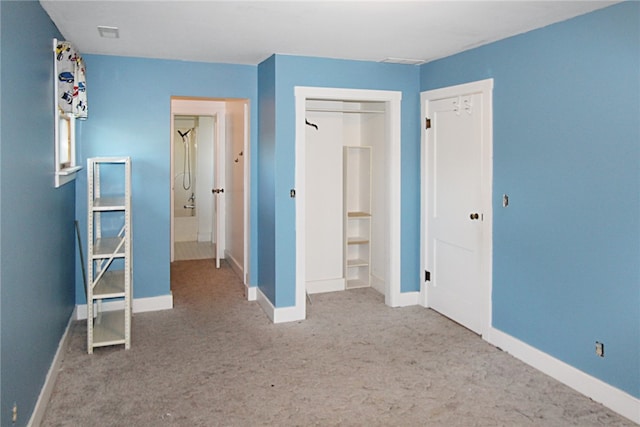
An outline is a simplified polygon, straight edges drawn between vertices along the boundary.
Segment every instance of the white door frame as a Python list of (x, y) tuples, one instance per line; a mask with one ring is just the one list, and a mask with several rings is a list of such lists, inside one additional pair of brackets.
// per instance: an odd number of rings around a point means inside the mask
[[(483, 237), (480, 250), (480, 280), (481, 296), (480, 307), (482, 319), (482, 326), (481, 335), (485, 336), (491, 328), (492, 303), (491, 299), (492, 287), (492, 229), (493, 219), (492, 203), (493, 161), (493, 120), (492, 102), (493, 78), (479, 81), (421, 92), (421, 117), (430, 118), (429, 102), (456, 96), (478, 93), (482, 94), (483, 128), (482, 140), (487, 141), (481, 154), (482, 162), (481, 192), (483, 221), (481, 223)], [(421, 130), (422, 151), (421, 162), (421, 221), (422, 227), (420, 243), (421, 277), (420, 304), (429, 308), (429, 301), (428, 288), (425, 283), (424, 272), (428, 270), (426, 250), (427, 246), (428, 226), (427, 210), (429, 201), (426, 182), (428, 175), (427, 164), (427, 133), (426, 126), (422, 125)]]
[(249, 282), (250, 260), (250, 203), (251, 196), (250, 191), (251, 174), (250, 157), (250, 105), (248, 99), (243, 104), (244, 118), (244, 134), (243, 151), (244, 155), (242, 157), (244, 164), (243, 168), (244, 172), (243, 184), (244, 188), (244, 205), (243, 218), (244, 230), (243, 234), (244, 238), (243, 271), (243, 284), (246, 286)]
[[(225, 121), (224, 117), (225, 111), (225, 101), (221, 100), (190, 98), (171, 98), (171, 125), (170, 154), (170, 172), (171, 176), (170, 187), (170, 259), (172, 263), (175, 258), (174, 248), (175, 244), (174, 239), (174, 183), (174, 161), (173, 148), (174, 120), (176, 115), (210, 116), (215, 117), (216, 124), (215, 129), (216, 139), (214, 148), (214, 152), (221, 148), (224, 151), (215, 154), (224, 156), (225, 128), (224, 130)], [(224, 232), (222, 236), (216, 235), (216, 249), (221, 245), (224, 252)], [(245, 191), (247, 191), (247, 182), (245, 182)], [(215, 233), (215, 223), (212, 226)], [(223, 213), (224, 215), (224, 206), (222, 206)], [(224, 171), (222, 171), (223, 175), (224, 180)]]
[(305, 116), (307, 99), (386, 102), (387, 134), (385, 139), (389, 141), (386, 154), (388, 169), (388, 225), (389, 263), (385, 286), (385, 303), (393, 307), (401, 305), (400, 280), (400, 218), (401, 196), (400, 173), (401, 133), (401, 91), (390, 91), (305, 87), (294, 87), (295, 95), (295, 115), (296, 119), (295, 156), (296, 219), (295, 223), (296, 235), (296, 263), (295, 306), (290, 320), (304, 319), (306, 315), (306, 261), (305, 172), (305, 149), (306, 139)]

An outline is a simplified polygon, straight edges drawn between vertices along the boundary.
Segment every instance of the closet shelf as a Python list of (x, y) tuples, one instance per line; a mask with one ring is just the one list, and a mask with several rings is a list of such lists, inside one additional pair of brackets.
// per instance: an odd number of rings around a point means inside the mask
[(371, 213), (372, 205), (372, 151), (371, 146), (365, 145), (343, 147), (343, 182), (344, 232), (344, 266), (345, 288), (351, 288), (366, 287), (371, 285), (371, 255), (372, 217)]
[(355, 211), (351, 211), (347, 213), (347, 217), (350, 218), (364, 218), (371, 217), (371, 214), (366, 212)]
[(347, 280), (345, 285), (346, 289), (352, 289), (368, 287), (371, 285), (369, 283), (359, 279), (354, 279), (350, 280)]
[(369, 238), (365, 236), (351, 236), (347, 238), (347, 243), (348, 245), (365, 244), (369, 243)]
[(367, 266), (369, 265), (369, 261), (364, 259), (347, 259), (347, 266), (350, 267), (356, 267)]
[(330, 108), (308, 107), (306, 109), (307, 112), (317, 112), (340, 113), (353, 113), (358, 114), (362, 113), (371, 114), (382, 114), (386, 112), (380, 110), (362, 109), (348, 109)]

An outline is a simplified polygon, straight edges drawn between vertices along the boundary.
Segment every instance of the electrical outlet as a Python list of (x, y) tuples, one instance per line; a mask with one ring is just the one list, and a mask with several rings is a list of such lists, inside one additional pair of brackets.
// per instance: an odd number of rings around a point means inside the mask
[(12, 422), (14, 425), (17, 421), (18, 417), (18, 410), (17, 403), (14, 402), (12, 410)]
[(600, 342), (596, 341), (595, 346), (595, 351), (596, 355), (600, 357), (604, 357), (604, 344)]

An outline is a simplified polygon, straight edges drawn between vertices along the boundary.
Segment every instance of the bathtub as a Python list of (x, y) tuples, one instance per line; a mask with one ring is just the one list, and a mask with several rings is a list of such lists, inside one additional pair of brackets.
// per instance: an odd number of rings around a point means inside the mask
[(180, 212), (176, 211), (174, 215), (174, 242), (194, 241), (198, 240), (198, 216), (179, 216), (184, 214), (181, 209)]

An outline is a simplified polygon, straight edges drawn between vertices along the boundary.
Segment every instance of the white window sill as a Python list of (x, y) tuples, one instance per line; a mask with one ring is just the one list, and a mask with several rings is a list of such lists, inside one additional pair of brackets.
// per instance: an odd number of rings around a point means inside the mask
[(55, 176), (55, 186), (56, 188), (60, 187), (65, 184), (74, 180), (75, 180), (77, 172), (83, 168), (80, 166), (76, 166), (72, 167), (66, 168), (56, 171)]

